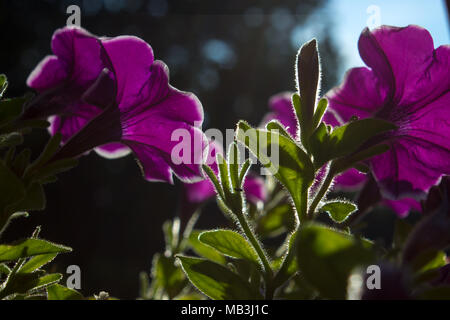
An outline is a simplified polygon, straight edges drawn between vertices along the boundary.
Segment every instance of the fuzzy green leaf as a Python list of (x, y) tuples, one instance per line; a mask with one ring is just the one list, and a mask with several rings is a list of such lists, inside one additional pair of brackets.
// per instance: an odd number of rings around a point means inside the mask
[(203, 243), (210, 246), (223, 254), (234, 258), (243, 259), (253, 262), (258, 264), (259, 259), (257, 254), (253, 248), (243, 236), (238, 233), (231, 230), (215, 230), (211, 231), (207, 231), (203, 232), (199, 235), (199, 240)]
[(256, 229), (258, 234), (262, 236), (274, 237), (281, 234), (287, 230), (292, 232), (295, 225), (295, 213), (294, 213), (291, 205), (286, 203), (278, 205), (271, 209), (263, 215), (261, 217), (258, 221)]
[(340, 231), (334, 230), (322, 225), (314, 223), (309, 223), (302, 226), (298, 232), (297, 241), (297, 260), (301, 273), (309, 283), (317, 289), (323, 297), (333, 299), (345, 299), (346, 295), (347, 281), (351, 272), (355, 267), (368, 264), (373, 261), (373, 253), (371, 249), (372, 245), (369, 241), (361, 239), (357, 239), (350, 235)]
[(13, 261), (22, 258), (30, 257), (42, 254), (59, 253), (63, 253), (72, 251), (72, 249), (68, 247), (60, 245), (41, 239), (32, 238), (28, 238), (9, 245), (0, 245), (0, 262), (9, 261)]
[(320, 211), (323, 211), (328, 213), (331, 219), (335, 221), (336, 222), (340, 223), (346, 220), (351, 214), (357, 210), (357, 209), (356, 205), (350, 202), (342, 201), (330, 201), (321, 207)]
[(6, 90), (8, 86), (8, 83), (6, 75), (2, 74), (0, 74), (0, 99), (2, 98), (4, 93)]
[(313, 39), (302, 45), (297, 56), (296, 77), (298, 90), (301, 102), (300, 105), (300, 110), (295, 109), (300, 123), (300, 129), (308, 135), (313, 125), (312, 121), (314, 114), (315, 107), (319, 85), (320, 69), (319, 56), (317, 48), (317, 43), (315, 39)]
[(4, 225), (9, 217), (10, 213), (11, 213), (8, 209), (8, 207), (17, 202), (21, 200), (25, 195), (25, 187), (21, 181), (9, 168), (4, 165), (3, 161), (0, 160), (0, 223), (0, 231)]
[(210, 246), (206, 245), (199, 240), (199, 235), (204, 231), (197, 230), (193, 230), (190, 235), (189, 238), (189, 246), (193, 249), (195, 253), (202, 257), (206, 258), (214, 262), (224, 265), (226, 262), (226, 258), (221, 254)]
[(53, 284), (47, 288), (48, 298), (48, 300), (82, 300), (83, 296), (78, 292), (77, 291), (58, 284)]
[(43, 254), (35, 256), (30, 259), (20, 268), (19, 273), (29, 273), (34, 271), (51, 262), (58, 254), (59, 253), (52, 253), (50, 254)]
[(245, 300), (262, 299), (261, 295), (252, 288), (249, 284), (236, 274), (223, 266), (204, 259), (182, 256), (178, 256), (184, 271), (193, 285), (210, 298), (216, 300)]
[(152, 265), (152, 273), (153, 281), (157, 281), (156, 282), (157, 287), (162, 288), (167, 294), (169, 299), (172, 299), (180, 293), (187, 283), (187, 280), (181, 268), (175, 265), (175, 259), (172, 257), (166, 257), (166, 256), (157, 254), (154, 257)]
[[(308, 155), (295, 143), (291, 139), (273, 131), (269, 131), (251, 128), (246, 122), (240, 121), (237, 126), (236, 135), (237, 140), (245, 145), (259, 160), (266, 169), (271, 173), (286, 187), (292, 198), (297, 209), (302, 208), (302, 198), (314, 179), (314, 167)], [(268, 150), (278, 150), (278, 163), (272, 161), (271, 157), (268, 156)]]
[(2, 126), (16, 119), (21, 115), (23, 107), (23, 105), (27, 99), (28, 98), (22, 97), (18, 97), (20, 98), (14, 98), (1, 100), (0, 103), (0, 126)]

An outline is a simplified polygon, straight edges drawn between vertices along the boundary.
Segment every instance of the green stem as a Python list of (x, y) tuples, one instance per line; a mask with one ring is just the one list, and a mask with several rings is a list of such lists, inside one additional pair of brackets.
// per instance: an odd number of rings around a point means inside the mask
[(307, 208), (308, 198), (308, 192), (306, 191), (302, 193), (299, 201), (296, 201), (293, 197), (294, 201), (294, 204), (297, 215), (297, 227), (299, 226), (301, 222), (307, 220), (307, 212), (308, 206)]
[(237, 207), (236, 205), (234, 212), (238, 220), (243, 232), (244, 232), (257, 254), (262, 263), (264, 268), (266, 289), (265, 295), (265, 299), (272, 299), (273, 297), (272, 279), (273, 275), (273, 271), (271, 267), (268, 259), (260, 243), (257, 239), (253, 231), (249, 225), (243, 209), (242, 201), (242, 197), (240, 194), (237, 200), (241, 202)]
[(313, 219), (315, 211), (319, 203), (325, 195), (329, 188), (334, 178), (334, 175), (333, 164), (331, 164), (329, 172), (328, 172), (324, 181), (319, 190), (316, 194), (308, 210), (308, 214), (307, 215), (309, 219)]

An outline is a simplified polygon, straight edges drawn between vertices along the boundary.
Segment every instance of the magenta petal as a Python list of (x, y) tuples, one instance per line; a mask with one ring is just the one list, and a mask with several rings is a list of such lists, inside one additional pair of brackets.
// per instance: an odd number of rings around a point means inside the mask
[(76, 114), (69, 116), (52, 116), (48, 119), (50, 123), (49, 131), (51, 135), (59, 132), (62, 136), (62, 142), (65, 143), (76, 133), (90, 121), (94, 117), (101, 113), (101, 109), (97, 107), (85, 104), (79, 103), (76, 108)]
[[(197, 128), (189, 126), (182, 122), (177, 122), (160, 117), (153, 116), (151, 125), (145, 122), (133, 118), (134, 124), (127, 124), (127, 128), (124, 131), (123, 141), (134, 151), (142, 166), (148, 180), (163, 180), (170, 183), (174, 183), (171, 175), (172, 171), (184, 182), (195, 182), (202, 178), (201, 164), (203, 163), (203, 153), (204, 147), (207, 143), (206, 138), (202, 131)], [(179, 140), (172, 140), (172, 134), (177, 130), (181, 130), (185, 135)], [(172, 152), (181, 143), (185, 144), (188, 149), (183, 149), (181, 153)], [(161, 176), (154, 172), (156, 170), (161, 170)], [(188, 152), (187, 155), (182, 152)]]
[(39, 95), (31, 101), (30, 106), (24, 114), (24, 118), (41, 118), (51, 116), (51, 125), (49, 129), (52, 135), (59, 131), (62, 135), (62, 140), (64, 144), (92, 119), (102, 111), (101, 107), (90, 105), (82, 100), (83, 95), (97, 80), (105, 68), (112, 68), (101, 44), (97, 38), (81, 28), (68, 27), (55, 31), (52, 40), (52, 49), (55, 55), (46, 57), (32, 72), (27, 81), (28, 85), (38, 91)]
[(352, 168), (337, 176), (334, 181), (336, 187), (343, 189), (353, 189), (358, 187), (362, 185), (362, 184), (366, 179), (366, 175), (362, 173), (355, 169)]
[(330, 91), (326, 96), (329, 102), (329, 108), (333, 111), (328, 111), (327, 114), (334, 112), (334, 116), (340, 118), (341, 122), (348, 122), (352, 116), (356, 116), (360, 118), (366, 118), (381, 108), (386, 97), (387, 92), (379, 85), (378, 80), (374, 73), (369, 69), (363, 67), (361, 68), (354, 68), (348, 71), (341, 86)]
[(191, 203), (201, 203), (215, 196), (216, 192), (212, 183), (209, 179), (206, 179), (195, 183), (185, 184), (184, 188), (187, 201)]
[(424, 193), (444, 174), (450, 174), (450, 145), (448, 137), (450, 126), (448, 119), (450, 112), (450, 79), (448, 72), (450, 65), (450, 46), (442, 46), (434, 50), (432, 38), (426, 29), (415, 26), (400, 28), (384, 26), (371, 31), (364, 29), (359, 41), (359, 50), (362, 58), (371, 69), (363, 68), (352, 69), (348, 74), (342, 86), (332, 91), (328, 94), (330, 108), (338, 120), (340, 116), (346, 122), (353, 114), (362, 118), (369, 117), (378, 117), (394, 123), (399, 128), (385, 136), (385, 143), (391, 144), (391, 150), (370, 160), (372, 170), (384, 196), (394, 200), (403, 197), (423, 197)]
[(131, 151), (128, 147), (120, 143), (109, 143), (96, 148), (95, 149), (96, 152), (103, 157), (109, 159), (114, 159), (122, 157), (128, 155)]
[(450, 174), (450, 140), (447, 135), (450, 130), (450, 122), (445, 114), (449, 115), (450, 107), (450, 91), (423, 108), (416, 111), (403, 126), (397, 137), (391, 141), (391, 150), (371, 160), (375, 176), (383, 188), (384, 194), (390, 198), (396, 198), (402, 195), (423, 197), (423, 193), (436, 183), (443, 174)]
[[(201, 203), (216, 195), (216, 191), (212, 183), (208, 177), (203, 180), (198, 182), (186, 184), (184, 186), (186, 198), (188, 202), (193, 203)], [(223, 155), (223, 150), (222, 146), (217, 143), (211, 140), (208, 144), (207, 154), (204, 160), (205, 164), (209, 166), (217, 176), (218, 172), (218, 166), (216, 160), (216, 156), (219, 152), (219, 154)]]
[(267, 194), (264, 182), (264, 180), (260, 177), (253, 174), (249, 173), (246, 178), (244, 182), (244, 190), (247, 200), (252, 203), (265, 202), (267, 198)]
[(161, 99), (167, 95), (167, 83), (159, 77), (155, 77), (150, 70), (154, 62), (154, 57), (152, 48), (143, 40), (132, 36), (123, 36), (114, 38), (102, 40), (102, 43), (112, 63), (117, 80), (117, 101), (121, 112), (129, 112), (136, 114), (149, 105), (145, 102), (151, 101), (157, 103), (160, 97), (150, 97), (152, 90), (158, 89), (161, 84), (166, 88), (161, 91)]
[[(378, 28), (371, 32), (362, 33), (360, 41), (360, 52), (363, 59), (374, 71), (379, 73), (386, 68), (390, 68), (393, 79), (393, 87), (395, 93), (392, 99), (396, 104), (406, 106), (428, 98), (448, 89), (450, 81), (448, 76), (449, 64), (448, 46), (442, 47), (434, 51), (433, 39), (427, 30), (418, 26), (411, 25), (403, 28), (385, 26)], [(388, 66), (375, 65), (371, 63), (374, 55), (382, 55)], [(372, 43), (378, 49), (372, 49), (369, 43)], [(447, 50), (447, 53), (440, 54), (440, 50)], [(386, 76), (381, 78), (386, 82)]]
[[(193, 94), (182, 92), (169, 85), (169, 75), (167, 66), (160, 61), (154, 61), (152, 48), (144, 41), (136, 37), (126, 36), (114, 38), (96, 38), (80, 28), (65, 28), (55, 32), (52, 42), (52, 50), (56, 56), (46, 58), (30, 76), (29, 85), (41, 92), (32, 104), (34, 114), (28, 114), (29, 117), (42, 117), (52, 115), (51, 133), (61, 132), (66, 143), (55, 155), (56, 159), (67, 157), (74, 157), (94, 149), (100, 154), (109, 158), (123, 156), (132, 150), (139, 160), (147, 179), (173, 183), (172, 173), (183, 181), (192, 182), (202, 178), (201, 165), (203, 161), (203, 150), (207, 143), (206, 138), (200, 128), (203, 120), (203, 110), (200, 102)], [(181, 153), (173, 153), (179, 143), (176, 133), (180, 130), (188, 135)]]
[(142, 169), (145, 179), (149, 181), (160, 182), (167, 182), (173, 184), (172, 171), (168, 163), (168, 160), (164, 158), (159, 150), (151, 146), (131, 141), (128, 141), (127, 144), (132, 150), (138, 159)]
[(110, 68), (111, 66), (99, 39), (85, 30), (77, 27), (66, 27), (55, 32), (52, 39), (52, 51), (66, 66), (70, 71), (70, 76), (72, 84), (86, 88), (94, 81), (105, 67)]
[(27, 85), (32, 88), (38, 91), (42, 91), (56, 86), (58, 85), (67, 78), (69, 71), (66, 64), (59, 59), (58, 57), (54, 56), (46, 56), (36, 67), (29, 76), (27, 80)]
[(416, 200), (411, 198), (402, 198), (404, 199), (396, 200), (384, 200), (383, 203), (393, 209), (399, 217), (403, 218), (407, 216), (411, 210), (420, 211), (421, 207), (420, 203)]

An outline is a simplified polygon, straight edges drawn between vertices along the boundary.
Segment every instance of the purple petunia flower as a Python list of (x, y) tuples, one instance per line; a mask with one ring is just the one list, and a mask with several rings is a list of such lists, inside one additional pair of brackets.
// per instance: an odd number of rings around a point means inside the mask
[[(193, 204), (202, 203), (216, 195), (216, 191), (212, 183), (209, 179), (206, 179), (198, 182), (184, 185), (186, 201)], [(247, 200), (252, 203), (256, 204), (259, 202), (264, 202), (267, 196), (263, 179), (249, 172), (244, 182), (244, 190)], [(208, 155), (205, 163), (210, 166), (210, 167), (217, 176), (218, 173), (218, 166), (216, 160), (216, 154), (219, 153), (223, 155), (223, 151), (221, 146), (214, 142), (210, 142), (209, 147)]]
[[(52, 41), (53, 56), (46, 57), (31, 74), (27, 83), (39, 93), (26, 112), (25, 117), (51, 117), (51, 133), (61, 132), (65, 144), (56, 156), (57, 158), (77, 156), (94, 149), (102, 155), (110, 157), (122, 156), (130, 150), (135, 154), (141, 165), (147, 180), (173, 183), (172, 172), (185, 182), (192, 182), (202, 178), (201, 167), (203, 160), (203, 149), (208, 143), (202, 131), (203, 111), (201, 104), (194, 94), (178, 91), (169, 84), (168, 68), (163, 62), (154, 60), (152, 48), (144, 41), (136, 37), (124, 36), (113, 38), (98, 38), (79, 28), (62, 28), (55, 32)], [(189, 147), (176, 154), (172, 152), (179, 142), (179, 135), (173, 136), (178, 129), (186, 133), (182, 142)]]
[[(387, 120), (399, 126), (383, 138), (391, 146), (390, 150), (369, 160), (374, 175), (380, 187), (383, 196), (392, 199), (420, 197), (445, 174), (450, 174), (450, 141), (448, 137), (450, 132), (450, 46), (447, 45), (434, 49), (433, 41), (427, 30), (417, 26), (410, 26), (402, 28), (383, 26), (372, 31), (365, 29), (361, 34), (358, 45), (361, 57), (368, 67), (354, 68), (347, 73), (343, 84), (326, 95), (329, 102), (329, 109), (340, 122), (347, 122), (353, 115), (360, 118), (375, 117)], [(403, 201), (402, 205), (416, 205), (414, 199)]]

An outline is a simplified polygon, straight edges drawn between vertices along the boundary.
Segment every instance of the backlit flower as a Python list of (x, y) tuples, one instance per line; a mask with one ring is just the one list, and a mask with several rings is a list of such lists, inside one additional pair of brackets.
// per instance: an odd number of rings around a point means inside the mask
[(360, 55), (368, 67), (354, 68), (348, 72), (342, 85), (328, 93), (329, 109), (341, 123), (349, 121), (353, 115), (360, 118), (375, 117), (395, 123), (399, 127), (385, 135), (384, 139), (392, 148), (388, 151), (369, 160), (371, 168), (384, 196), (391, 199), (421, 196), (443, 175), (450, 173), (450, 79), (449, 75), (450, 65), (450, 46), (447, 45), (434, 49), (433, 41), (428, 31), (417, 26), (410, 26), (403, 28), (383, 26), (372, 31), (365, 29), (362, 33), (358, 43)]
[[(40, 93), (26, 112), (28, 117), (52, 116), (51, 133), (61, 132), (65, 144), (56, 156), (58, 158), (77, 156), (97, 147), (100, 154), (111, 157), (125, 155), (130, 148), (141, 164), (146, 179), (153, 181), (164, 181), (173, 183), (172, 172), (182, 180), (191, 182), (202, 178), (201, 170), (202, 152), (206, 143), (206, 139), (200, 128), (203, 120), (203, 110), (201, 104), (194, 94), (178, 91), (169, 84), (168, 68), (163, 62), (154, 60), (152, 48), (143, 40), (130, 36), (122, 36), (114, 38), (98, 38), (79, 28), (66, 28), (56, 31), (52, 40), (52, 49), (55, 55), (45, 58), (32, 73), (28, 80), (28, 85)], [(173, 134), (181, 130), (186, 133), (182, 141), (186, 147), (176, 154), (172, 151), (179, 145), (181, 136)]]

